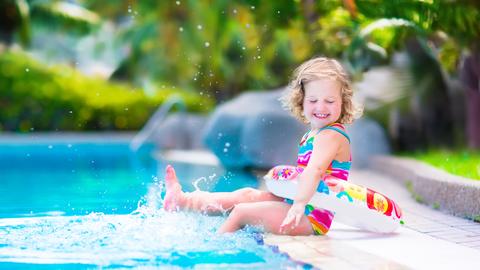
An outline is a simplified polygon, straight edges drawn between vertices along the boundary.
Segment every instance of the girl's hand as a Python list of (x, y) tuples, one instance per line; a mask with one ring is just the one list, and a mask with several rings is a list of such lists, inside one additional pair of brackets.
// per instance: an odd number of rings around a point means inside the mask
[(296, 228), (299, 224), (303, 215), (304, 215), (305, 208), (305, 204), (295, 202), (290, 208), (285, 218), (280, 226), (280, 232), (287, 232)]

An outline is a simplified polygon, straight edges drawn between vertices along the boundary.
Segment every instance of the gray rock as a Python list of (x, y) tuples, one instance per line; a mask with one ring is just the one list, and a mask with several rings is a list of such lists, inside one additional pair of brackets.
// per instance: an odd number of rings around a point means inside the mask
[(201, 135), (208, 117), (180, 112), (169, 115), (161, 125), (156, 130), (152, 139), (159, 149), (199, 149), (204, 148)]
[(389, 142), (385, 132), (381, 126), (376, 122), (368, 118), (364, 117), (359, 119), (347, 127), (347, 131), (351, 139), (352, 155), (352, 165), (359, 168), (368, 166), (369, 164), (370, 158), (376, 155), (384, 155), (389, 154), (391, 150)]
[(246, 167), (269, 168), (279, 164), (295, 164), (298, 144), (301, 137), (306, 130), (306, 126), (300, 123), (281, 107), (279, 99), (284, 89), (274, 91), (264, 92), (251, 92), (245, 93), (234, 99), (219, 106), (211, 116), (204, 131), (204, 143), (220, 160), (226, 167)]
[[(298, 143), (301, 137), (306, 131), (308, 127), (298, 121), (282, 108), (278, 100), (282, 93), (283, 89), (267, 92), (251, 92), (245, 93), (234, 99), (219, 106), (212, 115), (205, 128), (203, 137), (205, 144), (220, 160), (226, 167), (245, 167), (268, 168), (281, 164), (295, 164), (298, 148)], [(348, 132), (351, 138), (353, 166), (358, 167), (366, 167), (371, 156), (390, 153), (390, 147), (386, 134), (379, 124), (369, 118), (362, 118), (347, 127)]]

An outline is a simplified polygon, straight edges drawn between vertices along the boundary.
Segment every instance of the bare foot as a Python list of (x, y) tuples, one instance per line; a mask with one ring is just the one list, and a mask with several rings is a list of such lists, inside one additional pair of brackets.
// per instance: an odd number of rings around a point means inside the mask
[(166, 175), (165, 179), (166, 187), (166, 193), (163, 206), (165, 210), (171, 212), (179, 210), (183, 205), (185, 201), (185, 196), (183, 192), (176, 176), (174, 168), (170, 165), (167, 165), (166, 170)]

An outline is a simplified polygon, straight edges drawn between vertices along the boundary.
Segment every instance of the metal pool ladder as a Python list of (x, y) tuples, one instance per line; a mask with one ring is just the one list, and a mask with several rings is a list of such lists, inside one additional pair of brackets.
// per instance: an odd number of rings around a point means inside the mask
[(184, 112), (186, 108), (185, 102), (183, 100), (179, 95), (172, 95), (158, 108), (152, 116), (143, 127), (135, 136), (132, 140), (130, 144), (130, 149), (133, 151), (137, 151), (146, 141), (150, 139), (150, 138), (154, 132), (160, 125), (166, 117), (169, 111), (177, 104), (180, 111)]

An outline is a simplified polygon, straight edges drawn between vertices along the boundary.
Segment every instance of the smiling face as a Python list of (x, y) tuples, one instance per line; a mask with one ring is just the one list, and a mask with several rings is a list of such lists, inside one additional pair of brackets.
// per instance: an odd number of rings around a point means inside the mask
[(342, 109), (341, 84), (334, 80), (328, 79), (319, 79), (317, 80), (311, 81), (304, 84), (304, 89), (305, 93), (303, 101), (303, 109), (304, 115), (310, 124), (312, 129), (321, 128), (336, 121), (340, 118)]

